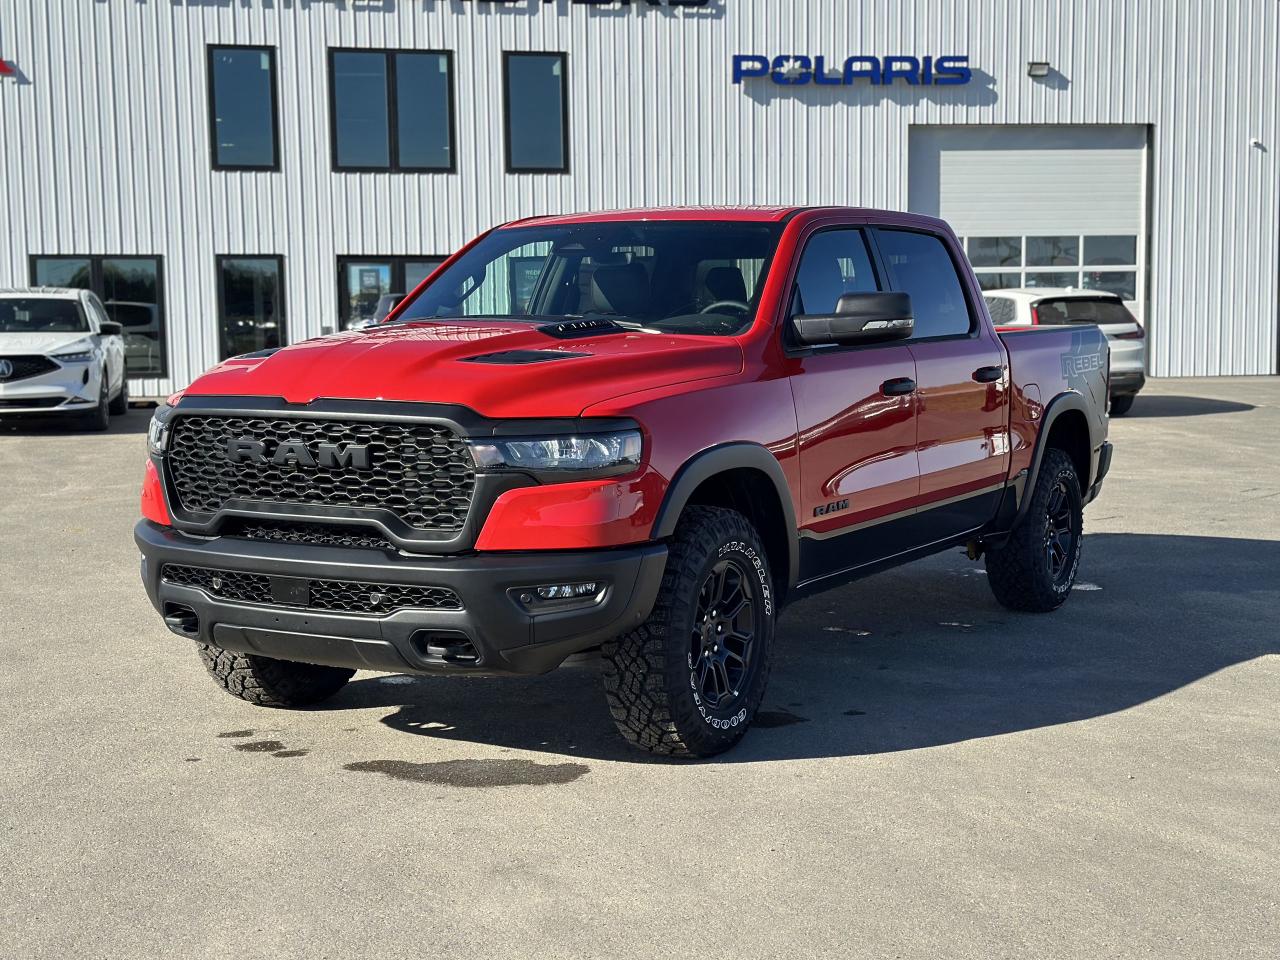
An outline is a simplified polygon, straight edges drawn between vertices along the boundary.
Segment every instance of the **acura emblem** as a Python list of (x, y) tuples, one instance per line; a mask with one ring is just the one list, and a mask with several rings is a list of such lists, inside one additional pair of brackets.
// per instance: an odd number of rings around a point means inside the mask
[(13, 374), (14, 370), (12, 362), (7, 359), (0, 358), (0, 380), (7, 379)]

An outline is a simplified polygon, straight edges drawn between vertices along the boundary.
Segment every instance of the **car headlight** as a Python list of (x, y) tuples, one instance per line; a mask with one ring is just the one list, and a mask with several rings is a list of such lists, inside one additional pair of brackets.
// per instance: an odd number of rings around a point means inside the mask
[(588, 435), (535, 438), (488, 438), (470, 441), (472, 454), (478, 467), (486, 471), (514, 470), (536, 474), (551, 474), (563, 479), (609, 476), (630, 472), (640, 464), (642, 449), (642, 436), (639, 430), (624, 430), (614, 432)]
[(147, 441), (149, 452), (161, 457), (166, 451), (169, 437), (169, 428), (168, 421), (173, 409), (171, 405), (161, 404), (157, 408), (149, 424)]
[(52, 354), (53, 359), (61, 363), (77, 363), (88, 362), (94, 359), (96, 350), (92, 342), (86, 339), (74, 342), (63, 352)]

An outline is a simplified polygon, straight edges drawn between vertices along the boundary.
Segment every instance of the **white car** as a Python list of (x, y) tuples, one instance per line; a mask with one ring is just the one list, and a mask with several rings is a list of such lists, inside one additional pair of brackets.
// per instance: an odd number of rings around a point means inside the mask
[(125, 414), (128, 398), (122, 326), (108, 319), (100, 300), (90, 291), (39, 287), (35, 289), (0, 291), (0, 417), (55, 414), (72, 416), (86, 428), (105, 431), (111, 414)]
[(1145, 331), (1119, 296), (1102, 291), (1074, 288), (1018, 288), (989, 291), (983, 295), (996, 328), (1013, 328), (1038, 325), (1097, 324), (1107, 337), (1110, 349), (1110, 414), (1121, 417), (1130, 410), (1137, 394), (1145, 386)]

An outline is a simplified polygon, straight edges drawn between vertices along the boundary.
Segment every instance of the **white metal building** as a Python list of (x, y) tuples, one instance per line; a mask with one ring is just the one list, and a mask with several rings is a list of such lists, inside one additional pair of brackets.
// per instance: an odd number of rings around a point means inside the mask
[(1148, 326), (1150, 374), (1276, 374), (1280, 196), (1277, 66), (1280, 55), (1280, 3), (1263, 0), (561, 0), (4, 0), (0, 15), (0, 287), (45, 282), (91, 285), (129, 328), (133, 395), (159, 396), (186, 383), (225, 353), (315, 336), (371, 311), (379, 296), (408, 288), (437, 260), (491, 224), (537, 213), (660, 204), (829, 203), (913, 209), (951, 219), (986, 284), (1087, 285), (1123, 291)]

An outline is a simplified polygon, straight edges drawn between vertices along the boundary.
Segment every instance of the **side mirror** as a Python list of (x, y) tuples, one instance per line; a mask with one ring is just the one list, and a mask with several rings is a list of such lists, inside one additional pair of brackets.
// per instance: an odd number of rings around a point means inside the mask
[(798, 315), (792, 321), (798, 341), (807, 346), (865, 344), (905, 339), (912, 335), (914, 328), (913, 313), (910, 296), (901, 292), (877, 292), (873, 293), (847, 293), (841, 296), (837, 304), (835, 313), (828, 315)]
[(105, 320), (99, 322), (99, 330), (101, 335), (106, 336), (119, 336), (123, 334), (123, 325), (115, 321)]

